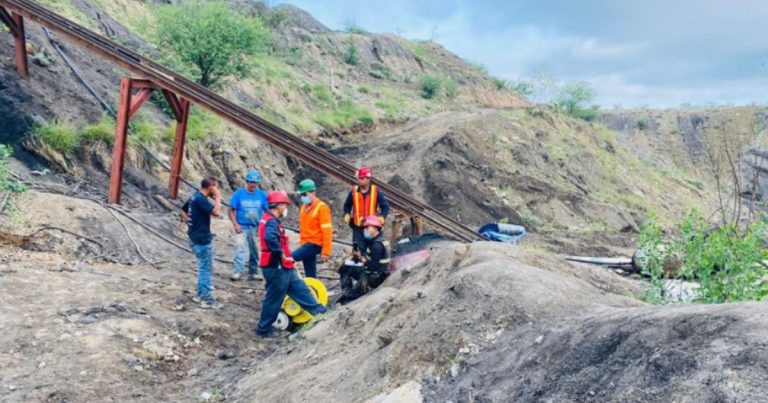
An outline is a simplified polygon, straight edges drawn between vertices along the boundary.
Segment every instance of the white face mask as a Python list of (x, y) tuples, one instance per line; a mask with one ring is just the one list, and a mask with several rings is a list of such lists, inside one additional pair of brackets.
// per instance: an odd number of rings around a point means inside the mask
[(282, 218), (286, 218), (288, 215), (288, 210), (290, 210), (286, 207), (283, 212), (282, 217)]

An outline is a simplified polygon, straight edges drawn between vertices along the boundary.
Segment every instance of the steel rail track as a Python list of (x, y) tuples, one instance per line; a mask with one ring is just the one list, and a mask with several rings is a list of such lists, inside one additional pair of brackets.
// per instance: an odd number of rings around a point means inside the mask
[[(78, 45), (95, 53), (131, 73), (153, 82), (157, 85), (187, 99), (268, 142), (273, 146), (304, 162), (320, 171), (346, 183), (353, 184), (356, 168), (333, 154), (293, 135), (289, 132), (257, 116), (246, 109), (160, 65), (31, 1), (15, 0), (0, 0), (0, 5), (53, 31)], [(411, 216), (419, 216), (439, 232), (461, 241), (470, 242), (481, 239), (480, 235), (459, 221), (404, 193), (390, 185), (374, 179), (375, 183), (385, 192), (394, 208), (402, 211)]]

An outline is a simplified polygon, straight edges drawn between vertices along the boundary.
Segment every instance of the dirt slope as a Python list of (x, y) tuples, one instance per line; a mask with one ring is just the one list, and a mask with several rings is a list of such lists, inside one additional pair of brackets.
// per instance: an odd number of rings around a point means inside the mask
[[(714, 200), (710, 176), (687, 165), (681, 168), (671, 161), (676, 152), (685, 146), (653, 152), (662, 162), (650, 165), (645, 156), (635, 151), (634, 142), (624, 142), (618, 134), (604, 127), (557, 115), (543, 109), (519, 109), (505, 110), (484, 109), (470, 112), (447, 112), (412, 121), (407, 124), (357, 136), (350, 136), (347, 144), (332, 150), (343, 158), (376, 167), (379, 177), (406, 192), (410, 192), (471, 226), (507, 219), (550, 238), (548, 243), (561, 253), (613, 253), (610, 247), (632, 247), (632, 237), (650, 211), (659, 212), (663, 218), (674, 219), (692, 205), (709, 210)], [(326, 195), (341, 194), (341, 189), (334, 188)], [(669, 141), (676, 141), (674, 134), (668, 134)]]
[(468, 359), (457, 377), (430, 386), (427, 401), (467, 401), (471, 395), (476, 402), (535, 401), (588, 401), (592, 400), (618, 402), (668, 401), (687, 402), (742, 401), (761, 401), (767, 399), (763, 386), (768, 379), (768, 371), (764, 365), (768, 311), (765, 305), (756, 303), (713, 306), (687, 306), (625, 310), (601, 309), (579, 318), (566, 318), (551, 329), (526, 330), (504, 334), (491, 349)]

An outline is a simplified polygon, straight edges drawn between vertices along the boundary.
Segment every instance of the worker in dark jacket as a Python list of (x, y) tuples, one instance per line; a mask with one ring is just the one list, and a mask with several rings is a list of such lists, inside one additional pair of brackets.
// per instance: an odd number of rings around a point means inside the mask
[(382, 284), (388, 276), (388, 268), (390, 261), (387, 249), (388, 242), (383, 240), (383, 235), (382, 231), (383, 223), (378, 216), (367, 217), (364, 223), (364, 236), (366, 240), (365, 252), (359, 250), (353, 251), (353, 261), (359, 262), (361, 265), (343, 265), (340, 271), (343, 294), (338, 302), (343, 304), (358, 298), (366, 293)]
[[(213, 236), (210, 229), (211, 217), (220, 217), (221, 207), (221, 193), (215, 178), (207, 178), (202, 180), (200, 190), (190, 197), (182, 207), (181, 219), (187, 223), (190, 246), (195, 256), (198, 266), (198, 278), (196, 290), (196, 295), (192, 300), (199, 303), (200, 308), (205, 309), (217, 308), (218, 306), (212, 294), (213, 254)], [(209, 202), (208, 198), (212, 198), (214, 203)]]
[(372, 169), (368, 167), (361, 167), (358, 172), (358, 186), (353, 187), (347, 197), (343, 207), (345, 222), (351, 227), (353, 236), (353, 243), (364, 249), (365, 241), (363, 227), (363, 223), (366, 217), (373, 216), (378, 216), (381, 220), (383, 224), (389, 213), (390, 208), (389, 203), (385, 196), (377, 186), (371, 184), (372, 173)]
[(261, 249), (260, 265), (265, 282), (266, 293), (263, 300), (260, 320), (256, 332), (259, 337), (274, 338), (279, 334), (271, 327), (278, 315), (287, 294), (306, 311), (313, 315), (320, 314), (326, 312), (325, 307), (317, 301), (305, 283), (297, 274), (289, 246), (289, 241), (280, 221), (287, 216), (290, 201), (286, 193), (281, 191), (269, 192), (267, 200), (270, 210), (263, 215), (259, 225), (259, 233)]

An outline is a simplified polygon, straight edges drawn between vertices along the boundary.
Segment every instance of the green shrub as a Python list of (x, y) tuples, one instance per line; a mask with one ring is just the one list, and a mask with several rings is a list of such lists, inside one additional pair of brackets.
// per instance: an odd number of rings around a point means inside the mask
[(40, 66), (45, 67), (49, 66), (51, 62), (50, 61), (44, 52), (37, 52), (32, 55), (31, 60), (34, 63)]
[(411, 52), (414, 58), (418, 63), (423, 64), (427, 59), (427, 50), (418, 43), (407, 42), (406, 45)]
[(317, 84), (312, 87), (312, 91), (316, 100), (321, 104), (325, 106), (331, 106), (333, 103), (333, 97), (329, 89), (326, 85), (321, 84)]
[(74, 126), (66, 122), (60, 121), (56, 121), (52, 124), (37, 124), (33, 130), (33, 136), (41, 141), (56, 151), (66, 154), (73, 152), (79, 143), (79, 136), (77, 131)]
[(375, 123), (376, 119), (369, 109), (357, 107), (352, 101), (342, 101), (338, 108), (329, 109), (318, 114), (314, 117), (315, 122), (328, 129), (334, 130), (344, 128), (351, 127), (358, 124), (367, 125), (371, 125)]
[(442, 82), (439, 77), (431, 76), (423, 76), (421, 80), (421, 95), (423, 98), (430, 99), (436, 98), (439, 94), (442, 86)]
[(344, 61), (348, 64), (353, 66), (359, 64), (359, 52), (357, 47), (352, 39), (353, 38), (349, 38), (346, 49), (344, 55)]
[(0, 190), (9, 191), (16, 193), (20, 193), (26, 190), (26, 185), (18, 180), (14, 179), (11, 174), (8, 164), (8, 160), (13, 154), (13, 148), (7, 145), (0, 144)]
[(641, 117), (637, 119), (636, 124), (637, 129), (642, 130), (640, 131), (647, 129), (648, 127), (648, 121), (645, 117)]
[(535, 90), (534, 86), (532, 83), (525, 81), (520, 81), (511, 85), (511, 90), (521, 96), (527, 97), (533, 95)]
[(386, 77), (384, 74), (384, 73), (379, 70), (369, 70), (368, 73), (370, 76), (379, 79), (386, 79)]
[(107, 115), (103, 115), (100, 121), (94, 124), (83, 127), (80, 133), (81, 140), (93, 142), (101, 142), (109, 144), (113, 144), (116, 130), (115, 127), (115, 123), (113, 119)]
[(445, 82), (445, 88), (444, 90), (447, 97), (452, 99), (457, 97), (459, 94), (459, 88), (458, 84), (455, 80), (451, 79), (447, 79)]
[(303, 52), (302, 48), (298, 47), (291, 47), (293, 48), (282, 50), (280, 55), (287, 65), (294, 66), (301, 66), (303, 59)]
[(132, 137), (144, 144), (150, 145), (156, 143), (160, 138), (156, 127), (153, 123), (146, 119), (134, 119), (131, 123), (131, 134), (135, 137)]
[(368, 74), (373, 77), (379, 79), (386, 79), (392, 81), (396, 81), (394, 74), (391, 69), (379, 63), (373, 63), (371, 66), (371, 70), (369, 70)]
[(380, 101), (375, 104), (377, 108), (378, 108), (384, 111), (385, 117), (388, 120), (398, 120), (401, 116), (401, 110), (400, 106), (396, 102), (386, 101)]
[(363, 94), (369, 94), (370, 92), (370, 88), (366, 86), (359, 86), (357, 91)]
[(523, 224), (527, 227), (535, 228), (541, 225), (541, 221), (539, 217), (535, 215), (533, 211), (527, 209), (520, 212), (520, 217)]
[(165, 49), (163, 62), (186, 73), (203, 86), (210, 87), (218, 87), (229, 77), (241, 78), (247, 76), (253, 67), (249, 57), (265, 51), (269, 42), (269, 33), (259, 18), (249, 17), (236, 12), (224, 1), (189, 0), (178, 4), (161, 6), (154, 9), (157, 19), (157, 37), (160, 47)]
[[(757, 221), (745, 227), (740, 227), (733, 224), (725, 224), (714, 228), (696, 211), (690, 211), (676, 230), (680, 233), (680, 238), (665, 243), (662, 237), (662, 230), (654, 215), (650, 215), (641, 229), (638, 239), (640, 250), (644, 252), (641, 262), (644, 274), (651, 278), (651, 287), (645, 296), (648, 301), (654, 303), (665, 303), (670, 302), (664, 279), (671, 278), (699, 283), (698, 296), (701, 301), (709, 303), (720, 303), (738, 301), (753, 301), (764, 300), (768, 294), (768, 284), (763, 263), (768, 257), (768, 250), (763, 247), (766, 221)], [(679, 270), (668, 270), (671, 261), (680, 266)]]
[(512, 85), (508, 80), (496, 77), (493, 77), (493, 83), (497, 90), (504, 91), (509, 90), (512, 86)]

